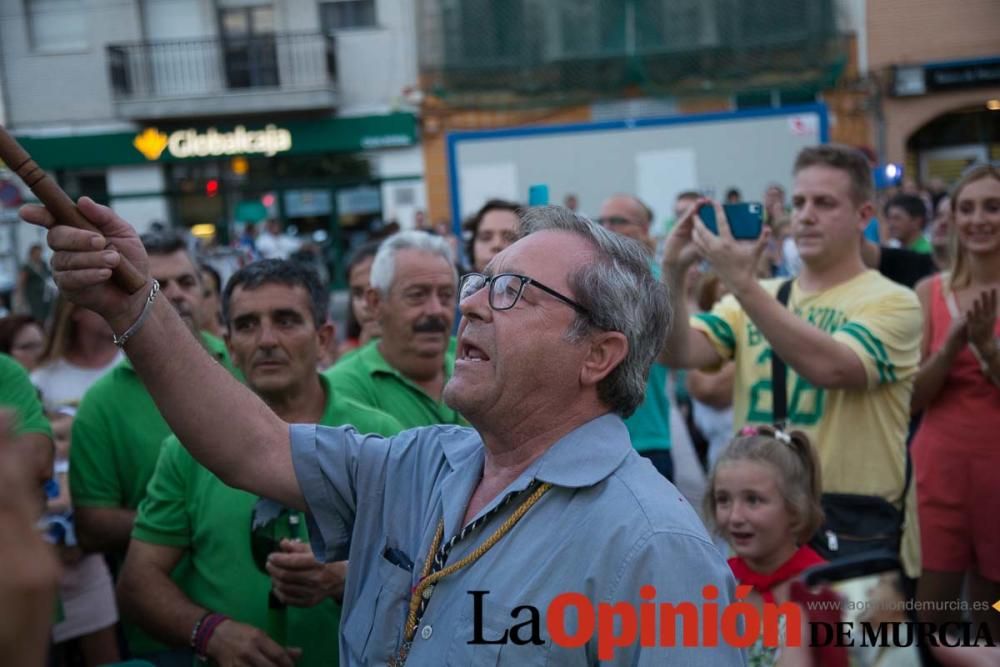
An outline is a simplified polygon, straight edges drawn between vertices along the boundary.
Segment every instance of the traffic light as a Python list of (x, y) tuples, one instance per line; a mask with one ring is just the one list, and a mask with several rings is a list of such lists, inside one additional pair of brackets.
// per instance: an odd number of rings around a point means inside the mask
[(209, 179), (206, 183), (205, 191), (207, 197), (213, 197), (217, 195), (219, 191), (219, 179)]

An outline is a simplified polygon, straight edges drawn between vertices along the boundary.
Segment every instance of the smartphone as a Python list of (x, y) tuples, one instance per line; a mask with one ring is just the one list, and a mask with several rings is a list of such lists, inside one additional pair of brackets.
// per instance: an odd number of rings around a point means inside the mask
[[(734, 238), (738, 240), (756, 240), (761, 234), (763, 223), (763, 205), (756, 202), (742, 202), (742, 203), (722, 205), (724, 212)], [(718, 228), (715, 215), (715, 210), (711, 204), (703, 204), (698, 212), (699, 217), (712, 233), (718, 235)]]
[(543, 206), (549, 204), (549, 190), (547, 184), (537, 184), (529, 186), (528, 199), (528, 206)]

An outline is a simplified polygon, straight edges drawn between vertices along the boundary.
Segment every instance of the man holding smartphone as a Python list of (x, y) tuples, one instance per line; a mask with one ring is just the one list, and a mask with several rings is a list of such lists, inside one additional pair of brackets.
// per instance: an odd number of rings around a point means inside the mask
[(766, 228), (754, 243), (738, 243), (733, 237), (721, 206), (715, 206), (720, 232), (714, 236), (692, 210), (680, 220), (664, 246), (664, 276), (670, 286), (672, 308), (679, 323), (686, 321), (685, 280), (688, 266), (702, 258), (708, 260), (730, 292), (711, 312), (692, 317), (688, 326), (676, 326), (667, 336), (665, 355), (670, 367), (714, 369), (728, 359), (735, 359), (734, 428), (773, 421), (771, 356), (776, 353), (787, 366), (787, 426), (805, 431), (817, 446), (821, 459), (824, 492), (883, 498), (899, 510), (907, 487), (901, 551), (904, 568), (910, 578), (919, 575), (919, 540), (912, 486), (906, 483), (905, 450), (911, 390), (920, 359), (921, 313), (915, 294), (864, 267), (860, 251), (863, 232), (873, 212), (871, 170), (864, 155), (845, 146), (827, 145), (802, 149), (794, 166), (792, 230), (804, 267), (791, 286), (787, 307), (775, 298), (782, 280), (758, 281), (753, 273), (770, 234)]

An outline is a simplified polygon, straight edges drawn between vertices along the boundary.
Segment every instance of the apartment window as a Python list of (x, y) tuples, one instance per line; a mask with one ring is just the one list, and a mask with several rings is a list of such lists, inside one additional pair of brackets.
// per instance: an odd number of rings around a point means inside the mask
[(85, 50), (88, 46), (88, 22), (82, 0), (26, 0), (26, 7), (29, 35), (33, 50), (44, 52), (71, 52)]
[(324, 32), (328, 34), (337, 30), (359, 28), (376, 27), (375, 0), (333, 0), (320, 4), (321, 16), (321, 24)]
[(279, 82), (279, 77), (274, 29), (274, 11), (270, 5), (255, 6), (220, 9), (220, 21), (225, 60), (225, 69), (228, 86), (232, 88), (246, 88), (276, 86)]

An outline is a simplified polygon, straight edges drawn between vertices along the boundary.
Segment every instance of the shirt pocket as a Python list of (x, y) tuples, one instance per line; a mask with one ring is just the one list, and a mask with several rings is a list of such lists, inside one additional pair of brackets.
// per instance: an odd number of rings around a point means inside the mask
[[(542, 667), (548, 664), (551, 639), (544, 634), (545, 630), (544, 616), (540, 616), (538, 634), (544, 644), (515, 644), (511, 639), (510, 628), (527, 620), (527, 616), (522, 612), (521, 616), (513, 619), (508, 610), (503, 610), (502, 613), (491, 613), (483, 619), (481, 637), (485, 640), (494, 642), (506, 634), (507, 638), (506, 643), (490, 643), (470, 644), (475, 632), (471, 616), (462, 620), (461, 631), (457, 633), (450, 645), (446, 662), (449, 667)], [(530, 633), (530, 628), (519, 628), (519, 636), (524, 637)]]
[[(380, 557), (376, 568), (377, 592), (374, 597), (374, 604), (355, 609), (344, 625), (343, 632), (349, 653), (361, 664), (378, 664), (395, 655), (400, 644), (412, 586), (412, 573)], [(359, 598), (364, 599), (369, 593), (363, 590)]]

